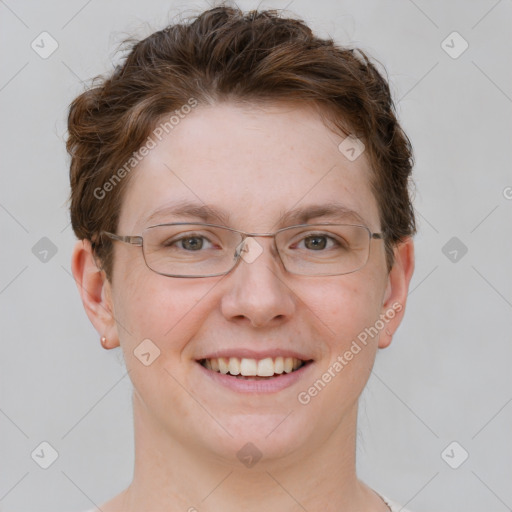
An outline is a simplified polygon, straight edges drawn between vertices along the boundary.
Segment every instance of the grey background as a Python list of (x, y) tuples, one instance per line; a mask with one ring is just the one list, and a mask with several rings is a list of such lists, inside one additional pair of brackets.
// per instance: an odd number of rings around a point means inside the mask
[[(417, 262), (405, 319), (389, 349), (379, 352), (373, 375), (361, 401), (358, 449), (359, 476), (377, 490), (417, 512), (437, 511), (496, 512), (512, 510), (512, 404), (510, 318), (512, 304), (511, 265), (512, 48), (510, 31), (512, 8), (511, 0), (445, 1), (276, 1), (259, 3), (262, 8), (286, 8), (304, 18), (319, 34), (362, 47), (387, 68), (401, 121), (415, 148), (416, 206), (420, 230), (416, 238)], [(103, 502), (127, 486), (132, 476), (133, 450), (130, 383), (119, 350), (105, 352), (83, 309), (69, 268), (74, 239), (66, 206), (69, 161), (64, 146), (68, 103), (83, 90), (82, 82), (111, 69), (116, 45), (127, 35), (145, 36), (167, 24), (176, 13), (207, 7), (206, 2), (63, 0), (47, 2), (0, 0), (0, 58), (1, 158), (0, 220), (3, 240), (0, 273), (1, 349), (0, 376), (0, 511), (81, 511)], [(45, 471), (30, 456), (44, 440), (57, 450), (59, 458)], [(60, 46), (45, 60), (30, 47), (43, 30), (49, 32)], [(455, 440), (470, 456), (458, 469), (452, 469), (440, 454)], [(441, 43), (455, 30), (470, 44), (457, 59), (447, 54)], [(47, 237), (57, 249), (42, 261), (40, 238)], [(444, 458), (454, 464), (460, 462), (461, 448), (457, 447)], [(461, 39), (447, 39), (452, 53), (461, 50)], [(240, 1), (241, 8), (255, 8), (258, 2)]]

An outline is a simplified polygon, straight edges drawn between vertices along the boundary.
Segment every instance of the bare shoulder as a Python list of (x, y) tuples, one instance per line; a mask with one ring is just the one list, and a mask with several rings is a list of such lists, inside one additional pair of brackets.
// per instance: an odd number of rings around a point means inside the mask
[(392, 512), (414, 512), (407, 509), (405, 508), (400, 504), (386, 497), (387, 496), (380, 495), (384, 501), (389, 507), (391, 511)]

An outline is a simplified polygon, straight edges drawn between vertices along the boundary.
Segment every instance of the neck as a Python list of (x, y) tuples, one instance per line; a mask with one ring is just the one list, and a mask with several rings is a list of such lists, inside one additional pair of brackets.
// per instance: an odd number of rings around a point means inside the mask
[(314, 446), (297, 450), (278, 459), (268, 460), (264, 457), (251, 468), (247, 468), (238, 461), (222, 460), (215, 455), (182, 440), (178, 441), (148, 416), (148, 411), (134, 393), (135, 464), (133, 481), (127, 489), (117, 497), (111, 510), (124, 512), (177, 510), (192, 511), (254, 512), (264, 510), (286, 512), (301, 510), (341, 511), (345, 510), (372, 511), (384, 511), (388, 510), (380, 498), (368, 487), (357, 479), (355, 468), (355, 454), (357, 403), (346, 415), (335, 432), (326, 440), (322, 440)]

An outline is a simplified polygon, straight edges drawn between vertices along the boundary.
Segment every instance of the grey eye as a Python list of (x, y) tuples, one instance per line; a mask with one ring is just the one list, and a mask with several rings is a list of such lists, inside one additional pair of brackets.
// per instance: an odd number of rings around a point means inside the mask
[(326, 248), (327, 244), (327, 237), (325, 236), (316, 235), (314, 236), (310, 236), (304, 239), (304, 244), (307, 249), (316, 250), (321, 250)]
[(179, 240), (179, 241), (184, 249), (193, 251), (202, 249), (204, 244), (204, 238), (202, 237), (190, 237)]

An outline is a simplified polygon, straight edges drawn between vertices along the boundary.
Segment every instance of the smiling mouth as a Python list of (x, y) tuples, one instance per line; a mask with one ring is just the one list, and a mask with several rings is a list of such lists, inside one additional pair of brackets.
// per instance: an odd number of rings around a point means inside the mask
[(232, 376), (239, 379), (252, 380), (270, 379), (278, 376), (284, 374), (292, 373), (311, 362), (291, 357), (264, 358), (259, 360), (246, 358), (229, 357), (231, 358), (224, 357), (216, 358), (202, 359), (198, 361), (202, 366), (209, 370), (226, 375)]

